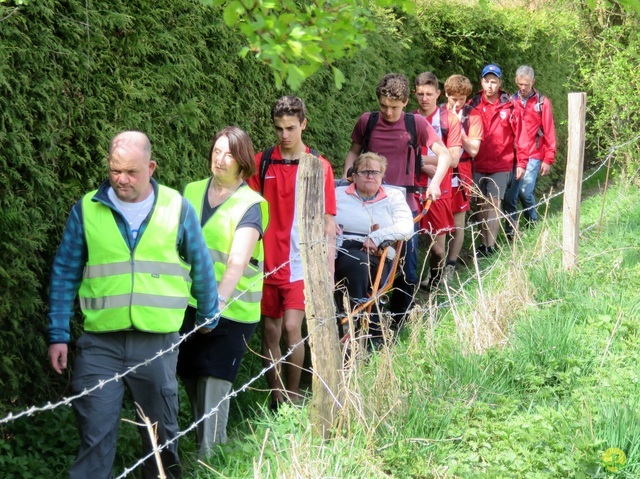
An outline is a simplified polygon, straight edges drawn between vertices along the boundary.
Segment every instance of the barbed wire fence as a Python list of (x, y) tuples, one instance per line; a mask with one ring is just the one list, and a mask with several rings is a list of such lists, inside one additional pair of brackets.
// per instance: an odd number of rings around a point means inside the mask
[[(279, 359), (262, 368), (259, 372), (240, 386), (232, 390), (220, 400), (218, 404), (202, 417), (194, 421), (186, 428), (178, 432), (176, 436), (157, 446), (157, 449), (142, 457), (135, 463), (125, 469), (115, 479), (124, 478), (133, 472), (145, 462), (159, 452), (177, 441), (193, 430), (203, 421), (215, 415), (223, 403), (234, 398), (247, 391), (269, 371), (287, 362), (294, 349), (304, 345), (314, 333), (328, 321), (337, 321), (337, 316), (328, 318), (317, 318), (318, 324), (316, 328), (308, 331), (305, 336)], [(116, 374), (108, 380), (101, 380), (94, 386), (75, 395), (66, 397), (56, 402), (49, 402), (40, 406), (32, 406), (17, 412), (11, 412), (0, 419), (0, 425), (7, 424), (24, 417), (28, 417), (41, 412), (51, 411), (63, 406), (68, 406), (74, 401), (89, 394), (111, 382), (118, 381), (166, 354), (175, 350), (193, 334), (198, 334), (198, 330), (203, 326), (197, 325), (193, 330), (181, 336), (178, 342), (174, 343), (167, 349), (158, 351), (153, 357), (131, 367), (124, 372)], [(638, 141), (639, 136), (619, 145), (610, 147), (606, 158), (601, 161), (582, 182), (588, 181), (602, 169), (607, 166), (616, 151)], [(473, 274), (465, 281), (460, 283), (460, 288), (449, 294), (447, 301), (440, 303), (436, 308), (440, 309), (450, 307), (467, 284), (475, 280)], [(528, 210), (546, 205), (553, 199), (563, 195), (565, 190), (561, 190), (551, 195), (546, 196), (534, 206), (516, 212), (520, 214)], [(464, 227), (458, 229), (473, 230), (483, 223), (479, 221), (468, 224)], [(268, 277), (298, 257), (291, 259), (274, 270), (263, 275), (263, 279)], [(424, 308), (418, 305), (416, 309), (420, 312), (429, 313), (433, 311), (432, 307)], [(502, 221), (505, 215), (502, 215), (492, 221)], [(217, 314), (216, 318), (224, 314), (224, 309)], [(237, 299), (233, 298), (225, 308)], [(347, 253), (347, 251), (339, 248), (340, 252)]]

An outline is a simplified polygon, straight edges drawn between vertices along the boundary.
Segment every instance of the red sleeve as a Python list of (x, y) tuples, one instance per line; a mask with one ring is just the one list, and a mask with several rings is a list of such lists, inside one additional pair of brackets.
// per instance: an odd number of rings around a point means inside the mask
[(483, 140), (483, 135), (484, 135), (482, 119), (481, 115), (474, 109), (470, 113), (468, 123), (468, 128), (467, 137), (470, 139), (478, 139)]
[(543, 162), (550, 165), (554, 163), (557, 148), (556, 143), (556, 134), (551, 103), (549, 99), (545, 98), (542, 108), (542, 130), (544, 134), (543, 138), (544, 154)]
[(335, 184), (333, 172), (331, 164), (327, 160), (320, 156), (324, 172), (324, 182), (325, 214), (329, 214), (335, 216), (337, 212), (335, 189)]
[(262, 152), (258, 152), (254, 157), (256, 165), (257, 171), (254, 175), (246, 180), (247, 183), (250, 188), (259, 193), (262, 193), (260, 173), (260, 168), (262, 156)]
[(462, 134), (461, 125), (459, 120), (457, 116), (449, 112), (448, 111), (449, 128), (446, 145), (447, 148), (458, 147), (462, 147)]

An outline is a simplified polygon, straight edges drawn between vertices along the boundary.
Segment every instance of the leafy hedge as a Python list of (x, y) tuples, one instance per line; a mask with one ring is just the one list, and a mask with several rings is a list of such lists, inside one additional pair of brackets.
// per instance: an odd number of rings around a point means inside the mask
[[(45, 339), (48, 271), (70, 207), (85, 192), (97, 186), (105, 176), (106, 148), (111, 137), (122, 129), (144, 130), (152, 140), (159, 181), (176, 188), (207, 174), (206, 152), (213, 132), (230, 123), (248, 130), (259, 150), (275, 140), (268, 115), (274, 99), (288, 92), (275, 89), (270, 70), (249, 56), (243, 59), (236, 54), (242, 46), (241, 37), (222, 23), (219, 11), (192, 0), (175, 0), (171, 2), (96, 0), (89, 2), (38, 0), (16, 8), (0, 4), (0, 185), (0, 346), (0, 414), (62, 394), (66, 385), (48, 370)], [(350, 144), (349, 135), (360, 112), (376, 108), (375, 86), (380, 76), (391, 71), (405, 72), (410, 78), (430, 68), (443, 80), (452, 73), (464, 73), (476, 80), (484, 62), (499, 62), (505, 70), (506, 89), (513, 89), (511, 79), (518, 64), (531, 64), (538, 72), (538, 86), (554, 101), (561, 146), (564, 142), (565, 96), (576, 56), (572, 48), (577, 23), (576, 16), (554, 11), (533, 13), (522, 10), (484, 10), (470, 5), (430, 2), (421, 7), (415, 17), (404, 17), (392, 10), (379, 12), (379, 30), (368, 36), (368, 47), (338, 65), (347, 78), (343, 90), (336, 90), (330, 68), (321, 71), (305, 83), (298, 94), (307, 100), (310, 122), (305, 139), (326, 155), (339, 170)], [(563, 152), (556, 173), (562, 172)]]

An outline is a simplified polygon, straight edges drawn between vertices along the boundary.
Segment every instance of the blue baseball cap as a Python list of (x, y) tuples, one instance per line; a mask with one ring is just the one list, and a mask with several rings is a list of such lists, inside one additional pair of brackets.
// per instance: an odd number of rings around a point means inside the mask
[(482, 71), (481, 77), (483, 78), (488, 74), (493, 74), (500, 78), (502, 77), (502, 73), (501, 68), (494, 64), (489, 64), (484, 67)]

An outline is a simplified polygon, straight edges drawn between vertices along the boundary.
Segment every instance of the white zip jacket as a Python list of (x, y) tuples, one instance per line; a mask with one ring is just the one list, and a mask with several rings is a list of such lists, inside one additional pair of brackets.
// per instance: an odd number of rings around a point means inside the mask
[[(377, 247), (384, 241), (408, 240), (412, 236), (414, 229), (413, 217), (404, 193), (397, 188), (386, 185), (381, 186), (377, 196), (372, 200), (364, 202), (356, 193), (355, 184), (347, 186), (341, 186), (336, 188), (337, 213), (335, 219), (336, 223), (343, 226), (343, 240), (354, 240), (363, 243), (368, 236)], [(393, 259), (396, 251), (391, 247), (387, 254), (387, 259)], [(380, 227), (375, 231), (371, 231), (374, 224)]]

